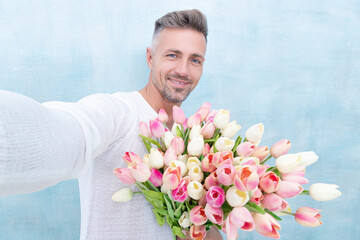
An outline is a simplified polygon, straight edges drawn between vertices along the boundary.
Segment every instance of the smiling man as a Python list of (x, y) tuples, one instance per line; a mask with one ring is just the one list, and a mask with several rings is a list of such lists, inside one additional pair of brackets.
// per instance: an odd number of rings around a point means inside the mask
[[(76, 103), (54, 102), (40, 103), (19, 94), (0, 90), (0, 196), (38, 191), (64, 180), (78, 178), (81, 204), (81, 240), (108, 239), (158, 239), (172, 239), (171, 229), (167, 226), (162, 227), (158, 225), (150, 205), (143, 196), (136, 195), (131, 201), (121, 204), (110, 201), (112, 194), (123, 187), (127, 187), (114, 176), (113, 171), (116, 167), (126, 167), (121, 157), (127, 151), (132, 151), (143, 157), (146, 151), (138, 135), (139, 131), (138, 122), (142, 121), (146, 122), (157, 117), (158, 110), (163, 107), (169, 115), (170, 127), (172, 123), (172, 107), (183, 102), (198, 83), (202, 74), (206, 49), (207, 25), (205, 16), (199, 10), (188, 10), (169, 13), (156, 21), (152, 45), (146, 51), (147, 61), (150, 71), (148, 82), (142, 90), (131, 92), (120, 92), (112, 94), (96, 94), (85, 97)], [(213, 228), (207, 235), (207, 239), (221, 239), (221, 235)]]

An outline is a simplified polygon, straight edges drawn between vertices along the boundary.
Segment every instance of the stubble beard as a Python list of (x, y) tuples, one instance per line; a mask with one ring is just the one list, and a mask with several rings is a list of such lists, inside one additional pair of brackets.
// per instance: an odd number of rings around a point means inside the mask
[(192, 91), (191, 87), (185, 89), (175, 88), (171, 88), (165, 83), (162, 89), (156, 80), (153, 80), (153, 84), (164, 98), (169, 101), (175, 103), (183, 102), (188, 96), (191, 92)]

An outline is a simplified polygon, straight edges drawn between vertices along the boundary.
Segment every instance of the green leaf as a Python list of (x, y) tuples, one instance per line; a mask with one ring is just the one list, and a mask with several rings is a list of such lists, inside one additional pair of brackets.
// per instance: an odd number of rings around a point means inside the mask
[(179, 127), (178, 125), (176, 128), (176, 133), (178, 137), (182, 137), (183, 139), (183, 135), (182, 132)]
[(160, 226), (163, 226), (165, 222), (165, 221), (164, 217), (160, 216), (155, 210), (154, 208), (153, 211), (155, 215), (157, 221)]
[(248, 208), (249, 211), (256, 212), (263, 214), (265, 214), (265, 210), (256, 204), (252, 202), (249, 201), (245, 206), (247, 208)]
[(146, 136), (141, 135), (139, 136), (143, 138), (141, 139), (144, 139), (151, 143), (155, 145), (161, 150), (164, 152), (164, 150), (159, 142), (156, 141), (151, 138), (146, 137)]
[(155, 208), (152, 210), (155, 211), (160, 214), (166, 216), (168, 216), (168, 213), (165, 209)]
[(141, 192), (143, 192), (145, 196), (149, 198), (158, 200), (159, 201), (164, 202), (163, 198), (164, 194), (163, 193), (150, 190), (144, 190)]
[(159, 209), (164, 208), (164, 204), (162, 202), (155, 199), (147, 198), (146, 196), (146, 200), (154, 206), (154, 207)]
[(171, 218), (170, 216), (166, 216), (166, 221), (170, 227), (171, 229), (173, 227), (174, 223), (174, 222)]
[(298, 195), (310, 195), (310, 194), (308, 190), (304, 190)]
[(172, 206), (171, 200), (169, 198), (165, 193), (164, 196), (164, 197), (168, 212), (169, 215), (172, 220), (174, 220), (174, 210)]
[(242, 140), (241, 136), (238, 136), (236, 140), (233, 148), (232, 151), (235, 155), (236, 152), (236, 149), (241, 142), (241, 138)]
[(175, 218), (178, 219), (181, 217), (183, 210), (182, 212), (182, 207), (184, 203), (183, 201), (177, 208), (174, 213)]
[(265, 213), (266, 212), (272, 216), (277, 220), (282, 220), (282, 219), (271, 211), (265, 208), (264, 211), (265, 209)]
[(178, 236), (182, 238), (186, 238), (186, 237), (183, 233), (181, 228), (176, 226), (173, 226), (172, 229), (173, 233)]
[(151, 144), (149, 144), (146, 140), (142, 138), (144, 144), (148, 152), (150, 153), (151, 148)]

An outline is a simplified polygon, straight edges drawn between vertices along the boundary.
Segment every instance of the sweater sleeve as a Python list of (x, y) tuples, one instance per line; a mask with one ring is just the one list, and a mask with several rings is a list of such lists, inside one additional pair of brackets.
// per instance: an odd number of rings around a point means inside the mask
[(0, 91), (0, 196), (39, 191), (60, 181), (79, 177), (90, 165), (92, 160), (108, 149), (110, 144), (120, 138), (124, 133), (124, 129), (131, 120), (124, 117), (131, 109), (131, 105), (120, 99), (108, 94), (101, 94), (91, 95), (82, 99), (78, 103), (50, 102), (42, 104), (22, 95), (5, 91)]

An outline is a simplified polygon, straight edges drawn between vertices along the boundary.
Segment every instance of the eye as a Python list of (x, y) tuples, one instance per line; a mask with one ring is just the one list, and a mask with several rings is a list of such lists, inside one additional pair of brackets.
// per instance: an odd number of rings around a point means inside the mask
[(174, 54), (168, 54), (167, 56), (171, 58), (176, 58), (176, 55)]
[(201, 65), (201, 61), (197, 59), (193, 59), (191, 60), (194, 64)]

